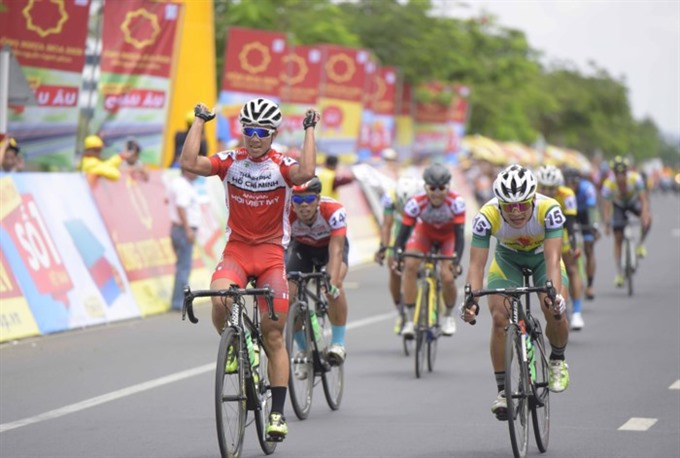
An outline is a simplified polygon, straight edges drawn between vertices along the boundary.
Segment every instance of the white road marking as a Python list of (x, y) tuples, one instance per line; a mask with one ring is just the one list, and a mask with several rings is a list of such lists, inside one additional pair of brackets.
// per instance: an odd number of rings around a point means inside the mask
[[(112, 401), (165, 385), (179, 381), (214, 370), (216, 364), (212, 362), (197, 367), (172, 374), (115, 391), (56, 409), (31, 417), (7, 423), (0, 424), (0, 433), (48, 420), (74, 413)], [(346, 327), (347, 330), (359, 328), (392, 318), (396, 315), (393, 311), (392, 313), (381, 314), (348, 323)]]
[(632, 417), (628, 421), (618, 428), (618, 430), (623, 431), (646, 431), (657, 422), (657, 418), (653, 418)]
[(669, 387), (669, 389), (674, 390), (680, 390), (680, 379), (678, 380), (677, 380), (672, 384)]
[(671, 235), (674, 237), (680, 237), (680, 228), (675, 228), (671, 230)]

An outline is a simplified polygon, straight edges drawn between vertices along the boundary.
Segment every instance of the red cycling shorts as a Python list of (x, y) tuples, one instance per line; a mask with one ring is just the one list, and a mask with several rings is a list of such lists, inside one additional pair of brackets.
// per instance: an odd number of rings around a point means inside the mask
[[(226, 279), (242, 288), (246, 285), (248, 277), (257, 277), (256, 287), (269, 286), (274, 292), (274, 310), (278, 313), (287, 313), (289, 307), (288, 290), (284, 260), (284, 250), (282, 246), (269, 243), (254, 245), (232, 240), (228, 242), (212, 276), (212, 282)], [(258, 299), (261, 312), (266, 311), (266, 303), (263, 297)]]
[(452, 232), (446, 231), (446, 233), (437, 232), (435, 229), (418, 221), (411, 235), (406, 244), (406, 250), (414, 249), (426, 254), (431, 250), (432, 245), (436, 243), (440, 248), (440, 254), (447, 256), (453, 256), (455, 245), (455, 236)]

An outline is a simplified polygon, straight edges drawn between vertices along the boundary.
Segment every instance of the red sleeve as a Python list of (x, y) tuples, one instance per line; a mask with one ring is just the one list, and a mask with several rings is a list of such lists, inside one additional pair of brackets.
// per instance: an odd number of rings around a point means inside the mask
[(218, 175), (222, 181), (226, 176), (229, 167), (233, 161), (232, 157), (225, 154), (219, 153), (209, 157), (212, 166), (211, 169), (211, 175)]

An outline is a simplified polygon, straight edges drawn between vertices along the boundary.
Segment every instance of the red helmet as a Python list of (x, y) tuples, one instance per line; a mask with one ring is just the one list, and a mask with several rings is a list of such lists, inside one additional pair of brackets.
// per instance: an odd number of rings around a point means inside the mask
[(306, 182), (300, 185), (293, 186), (292, 190), (295, 193), (311, 193), (320, 194), (322, 186), (320, 179), (315, 175), (313, 178)]

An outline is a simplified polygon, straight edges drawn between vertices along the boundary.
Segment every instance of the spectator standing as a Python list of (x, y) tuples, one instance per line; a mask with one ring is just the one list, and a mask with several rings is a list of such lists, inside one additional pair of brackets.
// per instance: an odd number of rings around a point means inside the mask
[(127, 171), (134, 179), (142, 181), (148, 181), (148, 172), (140, 158), (141, 150), (141, 146), (137, 140), (133, 138), (129, 138), (126, 143), (126, 150), (130, 152), (130, 154), (121, 164), (120, 168)]
[(93, 177), (103, 177), (112, 180), (118, 180), (120, 177), (120, 166), (123, 161), (128, 159), (132, 154), (128, 149), (107, 159), (102, 159), (102, 154), (104, 143), (102, 139), (96, 135), (90, 135), (85, 138), (84, 143), (84, 152), (80, 163), (79, 170)]
[(192, 265), (193, 248), (201, 216), (200, 211), (199, 195), (194, 185), (197, 175), (188, 171), (183, 170), (180, 176), (171, 182), (169, 193), (169, 211), (171, 224), (171, 241), (176, 257), (176, 267), (171, 306), (173, 310), (182, 310), (184, 288), (188, 283)]
[(20, 148), (16, 139), (12, 137), (7, 137), (3, 142), (0, 148), (4, 154), (1, 155), (2, 171), (9, 173), (22, 171), (24, 167), (23, 159), (20, 155)]
[(338, 157), (334, 155), (327, 155), (323, 167), (318, 171), (317, 175), (322, 184), (322, 196), (329, 197), (335, 200), (339, 200), (339, 194), (337, 190), (339, 187), (351, 183), (355, 178), (351, 173), (348, 175), (338, 173)]

